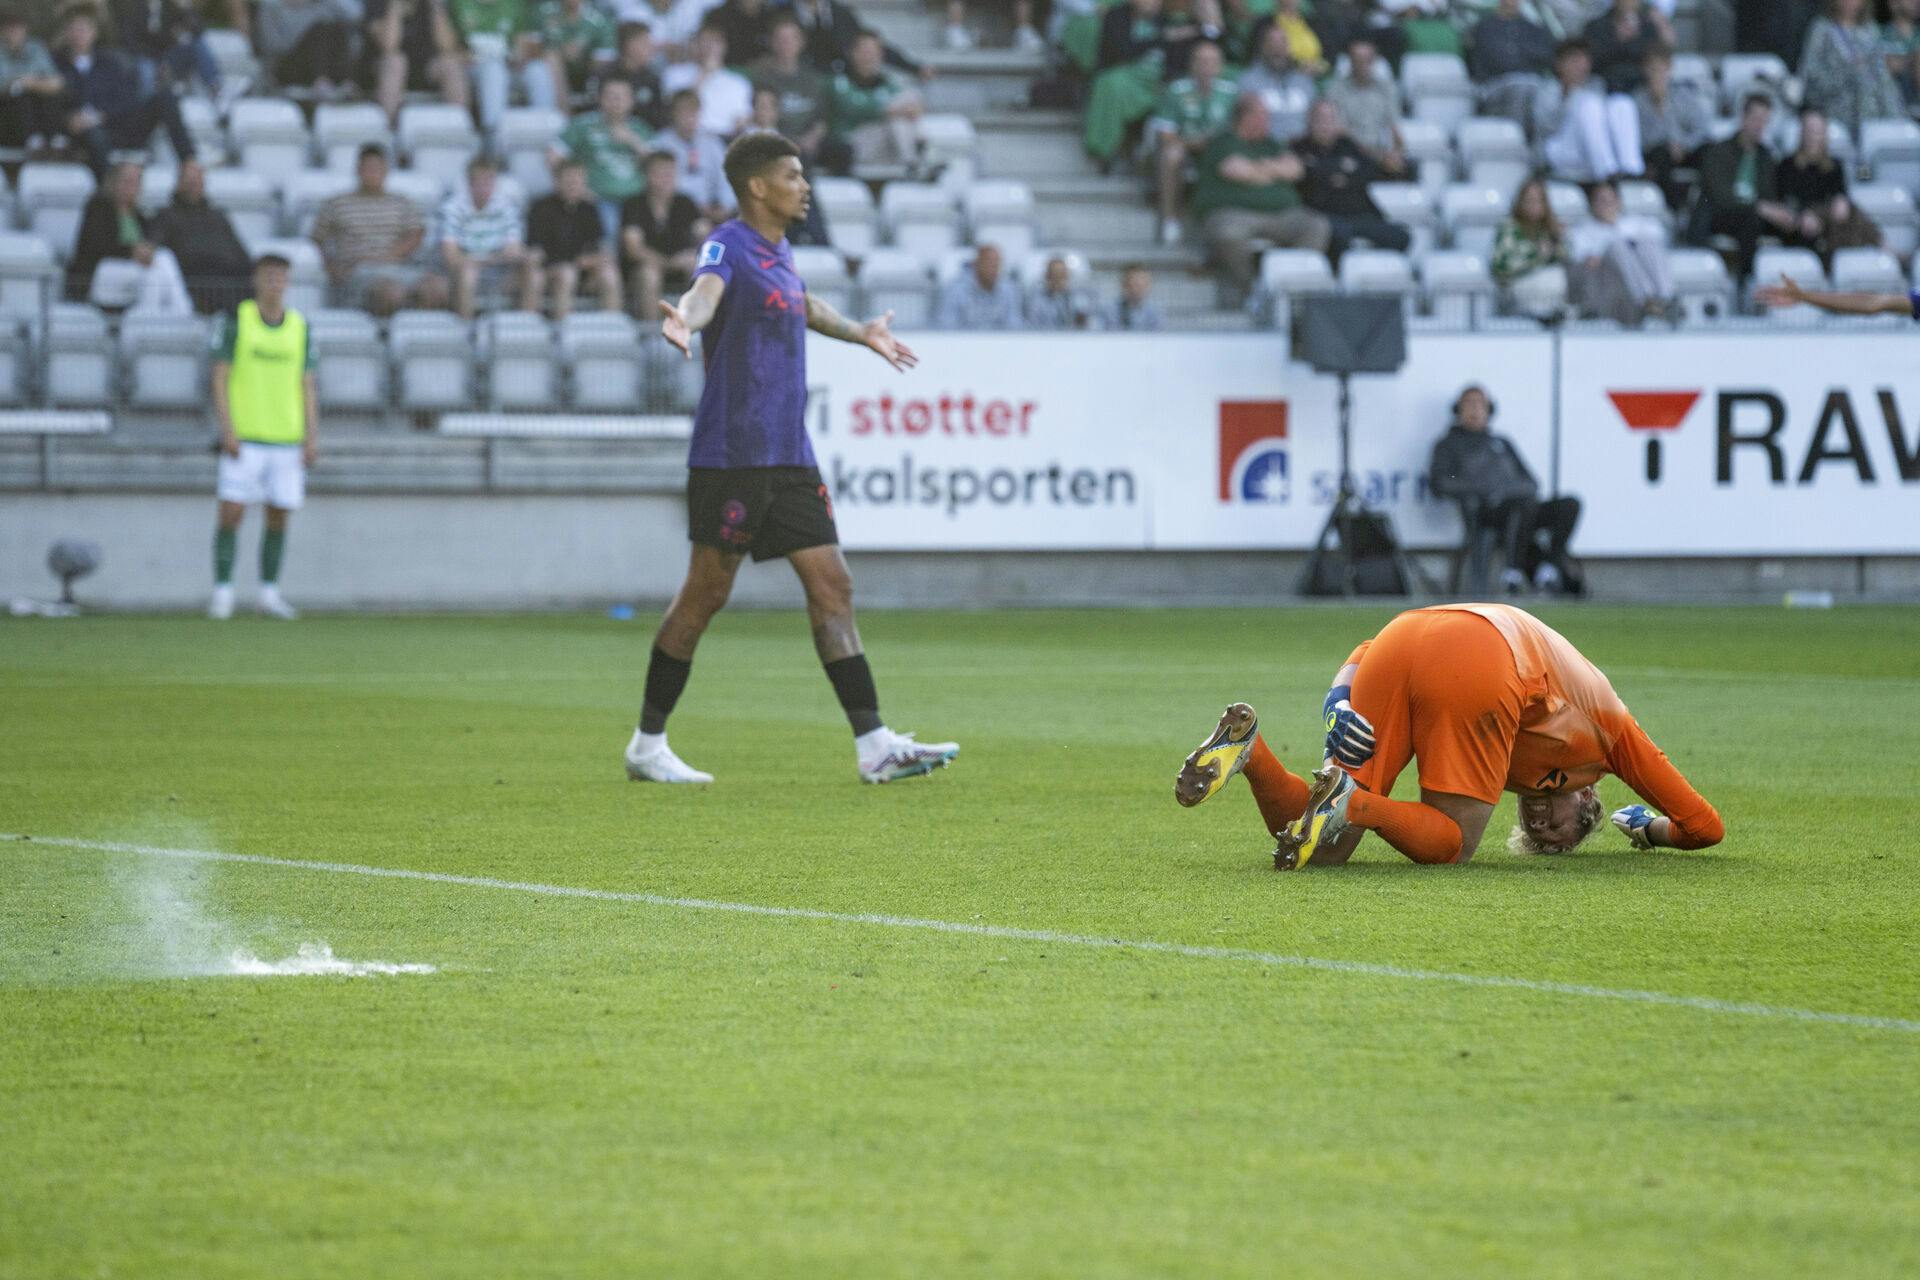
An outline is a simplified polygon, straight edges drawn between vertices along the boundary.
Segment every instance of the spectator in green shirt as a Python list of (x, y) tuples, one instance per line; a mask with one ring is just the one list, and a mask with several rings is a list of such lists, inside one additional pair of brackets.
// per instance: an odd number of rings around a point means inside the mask
[(1324, 254), (1331, 238), (1327, 218), (1304, 207), (1297, 184), (1305, 174), (1300, 160), (1270, 135), (1270, 117), (1262, 98), (1245, 94), (1234, 103), (1232, 129), (1214, 140), (1199, 157), (1199, 174), (1191, 202), (1192, 215), (1202, 222), (1212, 261), (1222, 268), (1241, 296), (1249, 293), (1254, 280), (1253, 241), (1260, 238), (1281, 247), (1313, 249)]
[(589, 190), (599, 204), (608, 242), (616, 241), (621, 203), (644, 190), (643, 162), (649, 151), (650, 130), (632, 116), (632, 91), (624, 80), (608, 77), (599, 87), (599, 110), (576, 115), (561, 134), (553, 158), (556, 163), (568, 157), (580, 161), (585, 168)]
[(1158, 181), (1161, 242), (1170, 246), (1180, 242), (1182, 230), (1179, 216), (1192, 160), (1229, 127), (1237, 91), (1234, 80), (1222, 79), (1223, 55), (1219, 44), (1202, 40), (1191, 52), (1188, 76), (1168, 84), (1156, 109), (1150, 126), (1158, 138)]
[(557, 100), (556, 85), (541, 50), (541, 44), (528, 0), (448, 0), (449, 14), (464, 43), (482, 128), (492, 134), (508, 104), (512, 84), (517, 81), (531, 106), (551, 108)]
[(918, 124), (923, 111), (922, 99), (883, 66), (884, 47), (877, 33), (863, 32), (850, 45), (847, 69), (835, 77), (829, 97), (829, 125), (832, 136), (850, 148), (856, 164), (914, 163), (919, 153)]
[(540, 36), (553, 86), (569, 94), (584, 90), (599, 65), (614, 58), (616, 50), (616, 25), (611, 15), (595, 0), (546, 0), (540, 11)]

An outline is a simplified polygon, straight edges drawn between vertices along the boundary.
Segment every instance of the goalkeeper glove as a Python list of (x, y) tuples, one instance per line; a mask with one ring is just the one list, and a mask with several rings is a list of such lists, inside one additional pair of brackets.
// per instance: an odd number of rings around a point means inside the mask
[(1636, 849), (1650, 849), (1654, 847), (1651, 836), (1651, 824), (1659, 815), (1644, 805), (1631, 805), (1613, 813), (1611, 819), (1613, 824), (1630, 842)]
[(1349, 700), (1351, 687), (1343, 685), (1331, 688), (1323, 706), (1323, 716), (1327, 731), (1325, 742), (1325, 755), (1346, 767), (1358, 767), (1371, 759), (1375, 751), (1375, 738), (1373, 726), (1364, 716), (1352, 707)]

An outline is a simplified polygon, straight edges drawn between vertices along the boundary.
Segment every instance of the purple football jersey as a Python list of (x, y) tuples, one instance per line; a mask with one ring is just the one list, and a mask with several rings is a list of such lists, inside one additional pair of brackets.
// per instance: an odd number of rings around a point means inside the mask
[(815, 460), (804, 422), (807, 389), (805, 368), (806, 294), (785, 238), (775, 245), (737, 218), (717, 227), (699, 249), (695, 276), (717, 275), (726, 286), (718, 311), (703, 332), (705, 384), (695, 415), (689, 465), (696, 468), (814, 466)]

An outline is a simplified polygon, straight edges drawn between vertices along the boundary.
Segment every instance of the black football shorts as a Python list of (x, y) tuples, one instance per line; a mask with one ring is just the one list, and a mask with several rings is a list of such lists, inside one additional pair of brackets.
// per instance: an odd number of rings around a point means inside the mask
[(782, 557), (810, 547), (838, 544), (838, 537), (828, 490), (817, 467), (765, 467), (761, 468), (692, 468), (689, 474), (688, 497), (689, 537), (692, 542), (750, 556), (757, 562)]

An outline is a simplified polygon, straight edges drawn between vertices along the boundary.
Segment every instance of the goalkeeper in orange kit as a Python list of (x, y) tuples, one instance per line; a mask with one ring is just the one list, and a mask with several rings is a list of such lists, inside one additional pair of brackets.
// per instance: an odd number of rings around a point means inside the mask
[[(1277, 838), (1276, 867), (1343, 864), (1368, 830), (1418, 864), (1464, 863), (1475, 852), (1503, 789), (1519, 796), (1520, 821), (1508, 843), (1520, 852), (1569, 852), (1603, 820), (1595, 782), (1614, 773), (1648, 803), (1615, 811), (1611, 821), (1637, 847), (1705, 848), (1721, 841), (1721, 819), (1642, 730), (1602, 673), (1559, 634), (1521, 609), (1499, 604), (1458, 604), (1404, 612), (1355, 650), (1339, 672), (1326, 699), (1327, 761), (1311, 783), (1286, 770), (1259, 736), (1253, 708), (1241, 702), (1228, 708), (1214, 734), (1188, 757), (1176, 780), (1176, 799), (1196, 806), (1244, 770), (1268, 829)], [(1390, 799), (1394, 782), (1410, 761), (1418, 762), (1419, 801)]]

